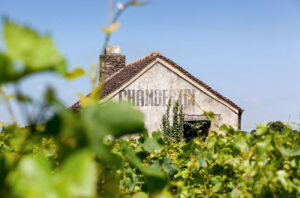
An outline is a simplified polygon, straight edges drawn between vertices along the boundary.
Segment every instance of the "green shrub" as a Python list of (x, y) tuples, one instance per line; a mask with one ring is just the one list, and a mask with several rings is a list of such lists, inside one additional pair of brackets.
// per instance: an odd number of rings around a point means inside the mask
[[(275, 131), (267, 124), (258, 125), (253, 134), (240, 131), (236, 131), (230, 126), (223, 125), (219, 128), (225, 133), (210, 132), (206, 140), (194, 139), (188, 143), (182, 142), (171, 142), (162, 146), (160, 152), (151, 152), (141, 149), (136, 149), (145, 143), (134, 140), (130, 140), (131, 149), (135, 150), (136, 153), (145, 153), (139, 156), (145, 166), (154, 167), (158, 170), (163, 171), (168, 177), (169, 182), (165, 190), (174, 197), (300, 197), (300, 134), (299, 130), (293, 130), (289, 125), (285, 125), (285, 130), (281, 133)], [(132, 191), (126, 188), (127, 194), (144, 191), (142, 187), (145, 181), (145, 176), (134, 171), (135, 177), (140, 187)], [(125, 162), (127, 156), (123, 154)], [(122, 180), (126, 180), (126, 175)]]
[(172, 103), (170, 98), (168, 101), (166, 112), (162, 117), (162, 130), (165, 142), (178, 142), (183, 140), (184, 132), (184, 127), (183, 129), (184, 123), (183, 105), (179, 105), (179, 101), (177, 100), (173, 106), (172, 111), (172, 116), (173, 114), (172, 121), (172, 126), (170, 123), (170, 110)]

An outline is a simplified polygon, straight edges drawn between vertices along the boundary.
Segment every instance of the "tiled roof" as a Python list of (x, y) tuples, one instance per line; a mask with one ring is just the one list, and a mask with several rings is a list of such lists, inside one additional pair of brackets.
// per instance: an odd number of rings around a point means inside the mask
[[(220, 99), (226, 102), (239, 111), (239, 113), (242, 113), (243, 111), (240, 107), (233, 102), (216, 91), (203, 82), (192, 75), (181, 67), (171, 60), (162, 55), (158, 52), (154, 52), (138, 60), (128, 64), (123, 68), (107, 79), (104, 85), (101, 96), (102, 98), (112, 93), (118, 89), (124, 84), (129, 81), (138, 74), (143, 69), (158, 58), (162, 59), (173, 67), (178, 70), (189, 78), (196, 83), (203, 87), (210, 92)], [(78, 109), (80, 106), (80, 102), (76, 103), (69, 108), (73, 109)]]

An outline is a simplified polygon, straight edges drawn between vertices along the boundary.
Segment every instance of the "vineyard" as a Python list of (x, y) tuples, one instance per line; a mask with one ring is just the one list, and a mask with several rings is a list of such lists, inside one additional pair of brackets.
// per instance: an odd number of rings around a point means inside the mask
[(292, 130), (289, 125), (261, 124), (251, 133), (245, 133), (224, 125), (219, 128), (224, 133), (217, 133), (211, 130), (206, 140), (195, 138), (187, 143), (183, 141), (173, 143), (164, 141), (161, 132), (155, 132), (149, 138), (144, 131), (139, 139), (123, 140), (118, 138), (122, 136), (143, 131), (143, 122), (141, 113), (124, 103), (108, 103), (103, 105), (85, 107), (80, 113), (74, 113), (57, 104), (57, 113), (46, 125), (23, 128), (19, 128), (15, 125), (4, 126), (1, 136), (1, 195), (8, 197), (141, 197), (298, 197), (300, 193), (300, 174), (299, 170), (300, 146), (300, 139), (299, 130)]
[[(35, 103), (30, 97), (23, 94), (18, 85), (22, 79), (48, 70), (67, 79), (74, 79), (86, 73), (80, 68), (67, 72), (65, 59), (55, 47), (49, 36), (40, 34), (28, 27), (23, 26), (5, 19), (3, 34), (7, 50), (0, 52), (0, 85), (15, 86), (15, 95), (9, 95), (2, 86), (0, 92), (1, 100), (7, 107), (13, 122), (9, 124), (1, 123), (0, 144), (0, 197), (44, 198), (121, 197), (136, 198), (159, 197), (271, 197), (300, 197), (300, 125), (277, 122), (259, 124), (251, 133), (234, 130), (231, 126), (223, 125), (219, 127), (219, 132), (209, 131), (206, 137), (199, 136), (186, 141), (180, 133), (173, 133), (175, 129), (164, 126), (162, 131), (153, 132), (151, 138), (144, 127), (144, 114), (126, 102), (117, 103), (109, 102), (98, 104), (103, 82), (95, 83), (95, 77), (91, 74), (91, 81), (94, 85), (91, 94), (87, 97), (81, 96), (81, 110), (73, 111), (63, 105), (56, 96), (55, 90), (49, 88), (45, 93), (41, 107), (41, 111), (33, 115), (27, 115), (29, 126), (19, 127), (9, 105), (11, 100), (22, 106)], [(179, 122), (177, 129), (182, 129), (182, 116), (178, 116)], [(213, 113), (206, 113), (209, 120), (214, 123)], [(105, 30), (109, 34), (116, 27), (112, 26)], [(51, 116), (45, 116), (45, 111), (51, 109)], [(170, 141), (167, 137), (175, 138), (177, 141)], [(137, 138), (127, 139), (134, 134)], [(176, 111), (183, 111), (177, 106)], [(161, 120), (166, 123), (166, 116)]]

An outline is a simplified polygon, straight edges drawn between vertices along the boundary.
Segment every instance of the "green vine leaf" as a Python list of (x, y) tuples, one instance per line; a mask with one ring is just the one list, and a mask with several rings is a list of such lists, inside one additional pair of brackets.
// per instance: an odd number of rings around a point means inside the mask
[(24, 67), (22, 73), (27, 74), (35, 72), (48, 70), (56, 72), (63, 75), (66, 71), (66, 61), (60, 53), (56, 48), (49, 35), (41, 35), (36, 31), (26, 26), (21, 26), (9, 20), (4, 20), (4, 39), (7, 49), (7, 54), (15, 61), (21, 61)]

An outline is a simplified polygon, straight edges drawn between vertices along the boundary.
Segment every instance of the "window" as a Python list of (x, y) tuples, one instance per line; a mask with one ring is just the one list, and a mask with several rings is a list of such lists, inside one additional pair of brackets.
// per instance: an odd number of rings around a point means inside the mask
[(201, 137), (204, 139), (208, 136), (208, 132), (211, 125), (211, 122), (207, 120), (202, 120), (198, 121), (185, 121), (184, 124), (184, 137), (186, 140), (186, 142), (188, 142), (192, 139), (196, 137)]

